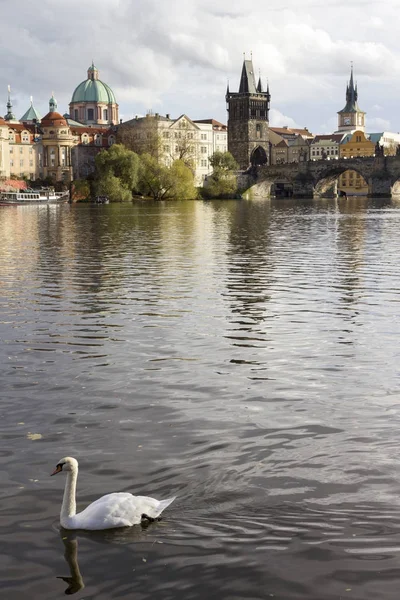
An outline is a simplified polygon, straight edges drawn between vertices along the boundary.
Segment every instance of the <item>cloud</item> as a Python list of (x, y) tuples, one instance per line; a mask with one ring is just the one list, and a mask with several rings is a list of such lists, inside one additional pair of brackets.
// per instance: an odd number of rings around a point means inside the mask
[(283, 114), (279, 110), (272, 108), (270, 111), (270, 125), (274, 127), (282, 127), (286, 126), (290, 127), (299, 128), (300, 126), (296, 123), (294, 119)]
[[(244, 51), (248, 58), (252, 50), (256, 72), (261, 71), (264, 82), (269, 79), (272, 96), (271, 121), (286, 119), (285, 124), (298, 123), (317, 133), (334, 118), (345, 102), (345, 88), (352, 60), (358, 82), (360, 107), (388, 106), (388, 115), (382, 111), (382, 118), (400, 130), (397, 102), (386, 101), (400, 94), (400, 45), (397, 32), (397, 0), (388, 0), (379, 4), (365, 0), (327, 0), (323, 3), (316, 0), (273, 0), (247, 9), (240, 0), (126, 0), (71, 0), (67, 3), (56, 3), (52, 0), (19, 0), (17, 12), (15, 3), (2, 3), (0, 49), (4, 58), (0, 66), (0, 83), (5, 105), (8, 83), (12, 85), (15, 111), (19, 117), (29, 107), (29, 96), (33, 94), (35, 103), (43, 115), (48, 109), (48, 101), (54, 89), (61, 113), (66, 111), (74, 89), (86, 76), (86, 70), (93, 58), (103, 79), (115, 91), (122, 115), (131, 116), (151, 108), (176, 116), (185, 113), (194, 118), (212, 117), (226, 122), (225, 93), (227, 79), (232, 90), (238, 88)], [(360, 15), (365, 15), (363, 26), (358, 26)]]
[(373, 133), (371, 132), (390, 131), (391, 129), (391, 123), (389, 120), (382, 118), (376, 117), (374, 118), (366, 118), (366, 128), (368, 132)]

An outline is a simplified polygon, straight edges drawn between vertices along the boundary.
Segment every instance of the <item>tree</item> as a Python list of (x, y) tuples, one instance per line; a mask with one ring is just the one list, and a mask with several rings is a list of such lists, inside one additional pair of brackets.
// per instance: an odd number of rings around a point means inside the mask
[(237, 181), (235, 172), (238, 170), (238, 166), (234, 158), (231, 153), (227, 152), (216, 151), (209, 159), (210, 163), (213, 168), (213, 172), (211, 176), (209, 176), (203, 190), (204, 195), (209, 198), (226, 198), (235, 196), (237, 192)]
[(143, 120), (139, 121), (139, 125), (122, 124), (118, 129), (117, 136), (118, 142), (139, 155), (148, 154), (156, 158), (160, 157), (162, 153), (162, 139), (158, 131), (157, 118), (152, 116), (150, 116)]
[(214, 172), (217, 170), (223, 171), (221, 172), (237, 171), (239, 167), (231, 153), (229, 152), (216, 151), (209, 159), (210, 164), (213, 168)]
[(105, 195), (109, 197), (110, 201), (127, 201), (132, 199), (132, 190), (137, 187), (139, 173), (140, 161), (137, 155), (120, 144), (114, 144), (108, 150), (104, 150), (97, 155), (95, 159), (96, 169), (94, 187), (96, 195)]
[(149, 196), (157, 200), (170, 199), (188, 199), (195, 198), (197, 194), (194, 184), (193, 174), (189, 168), (181, 161), (174, 161), (171, 167), (160, 164), (157, 159), (148, 154), (141, 155), (141, 166), (139, 180), (139, 189), (145, 196)]
[(175, 153), (171, 153), (171, 157), (173, 157), (177, 160), (181, 161), (194, 172), (196, 160), (196, 148), (194, 142), (194, 132), (191, 128), (187, 120), (181, 119), (179, 122), (179, 128), (173, 131), (176, 137), (175, 142)]

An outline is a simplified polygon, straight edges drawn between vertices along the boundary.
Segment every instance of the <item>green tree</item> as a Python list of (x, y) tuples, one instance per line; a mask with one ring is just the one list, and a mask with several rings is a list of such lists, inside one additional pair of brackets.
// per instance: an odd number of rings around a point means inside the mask
[(210, 164), (213, 168), (214, 171), (219, 170), (223, 172), (237, 171), (239, 167), (231, 153), (229, 152), (216, 151), (209, 159)]
[(236, 171), (238, 170), (238, 166), (231, 153), (227, 152), (216, 151), (209, 159), (210, 163), (213, 168), (213, 172), (211, 176), (209, 176), (203, 189), (203, 194), (209, 198), (227, 198), (235, 196), (237, 192), (237, 186)]
[(103, 150), (95, 158), (96, 170), (94, 186), (96, 195), (107, 195), (111, 201), (127, 201), (132, 199), (132, 190), (136, 188), (138, 181), (139, 174), (140, 160), (137, 155), (120, 144), (114, 144), (107, 150)]
[(197, 192), (194, 186), (194, 180), (192, 171), (180, 160), (174, 161), (171, 167), (169, 167), (159, 163), (156, 158), (148, 154), (141, 155), (141, 166), (139, 180), (139, 190), (146, 196), (152, 197), (157, 200), (170, 199), (189, 199), (197, 197)]

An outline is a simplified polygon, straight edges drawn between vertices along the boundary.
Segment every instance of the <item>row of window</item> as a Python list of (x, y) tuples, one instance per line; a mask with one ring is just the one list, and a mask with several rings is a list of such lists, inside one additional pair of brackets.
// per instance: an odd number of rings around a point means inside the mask
[[(22, 159), (20, 159), (19, 163), (20, 167), (24, 167), (25, 161)], [(14, 165), (14, 160), (12, 159), (10, 159), (10, 166), (13, 167)], [(29, 166), (32, 167), (33, 167), (33, 160), (29, 160)]]
[[(95, 109), (89, 107), (86, 111), (86, 120), (91, 121), (97, 120), (95, 118)], [(108, 118), (109, 113), (108, 109), (103, 109), (100, 118), (101, 119), (105, 121), (108, 121), (109, 116)], [(74, 119), (79, 122), (79, 109), (74, 109)]]

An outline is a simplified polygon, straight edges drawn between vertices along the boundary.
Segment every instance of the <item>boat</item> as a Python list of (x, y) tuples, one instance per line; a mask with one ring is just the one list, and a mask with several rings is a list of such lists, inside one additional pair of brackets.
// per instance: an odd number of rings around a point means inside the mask
[(95, 204), (109, 204), (109, 200), (108, 196), (104, 195), (98, 195), (100, 196), (96, 196), (95, 200), (92, 202)]
[(13, 205), (48, 204), (67, 202), (69, 199), (69, 192), (55, 192), (54, 188), (29, 189), (3, 192), (0, 191), (0, 205)]

